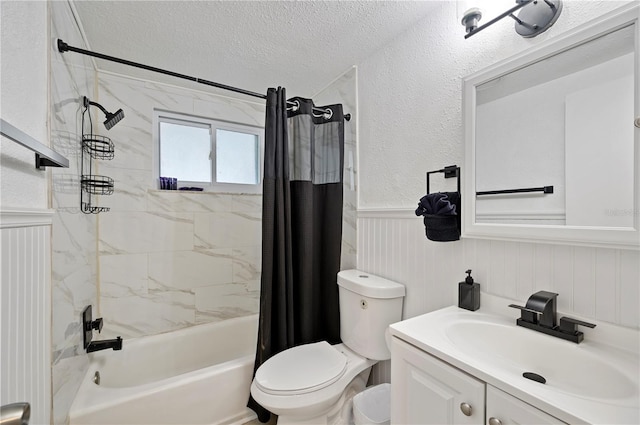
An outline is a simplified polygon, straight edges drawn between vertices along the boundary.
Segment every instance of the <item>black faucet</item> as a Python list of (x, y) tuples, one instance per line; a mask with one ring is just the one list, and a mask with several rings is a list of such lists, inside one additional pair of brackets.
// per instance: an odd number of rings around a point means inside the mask
[(122, 339), (119, 335), (116, 339), (103, 340), (95, 341), (90, 342), (86, 348), (87, 353), (102, 350), (111, 348), (114, 350), (122, 350)]
[(122, 338), (119, 336), (115, 339), (96, 341), (92, 341), (92, 334), (93, 330), (97, 330), (100, 334), (103, 324), (103, 318), (92, 319), (92, 308), (89, 304), (82, 313), (83, 331), (83, 347), (86, 349), (87, 353), (106, 349), (121, 350), (122, 348)]
[(524, 307), (510, 303), (509, 307), (521, 309), (521, 317), (517, 319), (516, 324), (520, 326), (580, 344), (584, 337), (583, 333), (577, 330), (577, 325), (593, 328), (597, 325), (568, 317), (562, 317), (558, 327), (557, 320), (557, 305), (556, 301), (558, 294), (546, 291), (538, 291), (530, 296)]

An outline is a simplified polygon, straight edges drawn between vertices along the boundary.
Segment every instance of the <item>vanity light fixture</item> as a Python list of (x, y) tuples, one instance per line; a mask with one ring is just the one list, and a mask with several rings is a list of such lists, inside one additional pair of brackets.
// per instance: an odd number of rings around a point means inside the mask
[[(515, 20), (515, 31), (524, 38), (530, 38), (535, 37), (550, 28), (557, 20), (562, 10), (562, 2), (559, 0), (516, 0), (516, 5), (485, 24), (481, 26), (477, 26), (482, 16), (480, 9), (474, 8), (467, 10), (464, 14), (461, 23), (465, 26), (466, 32), (465, 39), (477, 33), (496, 22), (508, 16)], [(513, 14), (520, 9), (517, 17)]]

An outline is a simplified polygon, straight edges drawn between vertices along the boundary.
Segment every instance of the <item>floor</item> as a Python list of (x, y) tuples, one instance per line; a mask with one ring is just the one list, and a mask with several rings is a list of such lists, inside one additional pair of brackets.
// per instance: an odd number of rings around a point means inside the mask
[[(242, 425), (263, 425), (258, 419), (254, 419), (254, 420), (248, 422)], [(276, 425), (276, 420), (274, 416), (272, 416), (271, 419), (266, 425)]]

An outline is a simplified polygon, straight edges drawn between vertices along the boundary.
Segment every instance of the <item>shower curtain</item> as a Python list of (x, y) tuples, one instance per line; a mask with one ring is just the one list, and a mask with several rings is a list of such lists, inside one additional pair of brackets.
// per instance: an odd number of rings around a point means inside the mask
[[(331, 112), (324, 114), (314, 109), (311, 99), (291, 98), (288, 111), (285, 88), (271, 89), (267, 91), (263, 193), (262, 242), (262, 267), (258, 342), (254, 371), (270, 357), (290, 347), (325, 340), (332, 344), (340, 342), (337, 275), (340, 265), (342, 230), (344, 140), (344, 116), (341, 104), (317, 107)], [(257, 412), (260, 421), (267, 422), (271, 414), (250, 398), (248, 406)]]

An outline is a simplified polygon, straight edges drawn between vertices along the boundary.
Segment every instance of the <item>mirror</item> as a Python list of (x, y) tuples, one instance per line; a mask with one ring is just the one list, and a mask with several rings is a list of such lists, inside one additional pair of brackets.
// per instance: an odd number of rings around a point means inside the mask
[(639, 53), (639, 5), (631, 5), (505, 61), (496, 64), (465, 79), (463, 97), (466, 143), (463, 236), (639, 248), (640, 244), (639, 219), (640, 130), (633, 123), (640, 114)]

